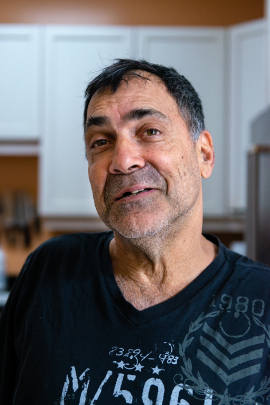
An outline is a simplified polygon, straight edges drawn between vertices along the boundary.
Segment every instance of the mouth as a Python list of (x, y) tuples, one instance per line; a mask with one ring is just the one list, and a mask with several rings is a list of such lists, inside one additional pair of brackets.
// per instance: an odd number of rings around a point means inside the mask
[(125, 192), (120, 196), (115, 199), (115, 201), (123, 200), (127, 201), (128, 200), (132, 200), (136, 199), (137, 196), (140, 196), (148, 194), (156, 189), (148, 188), (143, 188), (141, 189), (140, 189), (132, 191), (127, 191)]

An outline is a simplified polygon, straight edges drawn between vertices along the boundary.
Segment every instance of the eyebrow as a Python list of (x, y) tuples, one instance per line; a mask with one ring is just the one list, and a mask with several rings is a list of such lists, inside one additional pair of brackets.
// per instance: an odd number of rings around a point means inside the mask
[(134, 120), (138, 120), (143, 118), (146, 116), (155, 116), (162, 119), (168, 119), (166, 115), (159, 111), (154, 109), (148, 108), (150, 109), (136, 109), (132, 110), (123, 116), (125, 121)]
[[(168, 117), (166, 115), (159, 111), (151, 108), (148, 108), (144, 109), (135, 109), (130, 111), (124, 115), (123, 120), (126, 121), (138, 120), (143, 118), (147, 116), (157, 116), (155, 117), (160, 118), (163, 120), (168, 120)], [(101, 127), (110, 123), (110, 119), (106, 116), (90, 116), (87, 120), (85, 124), (85, 133), (90, 127), (94, 126)]]
[(85, 127), (85, 131), (86, 131), (92, 126), (97, 126), (99, 127), (105, 125), (109, 123), (109, 121), (108, 117), (104, 116), (91, 116), (86, 120)]

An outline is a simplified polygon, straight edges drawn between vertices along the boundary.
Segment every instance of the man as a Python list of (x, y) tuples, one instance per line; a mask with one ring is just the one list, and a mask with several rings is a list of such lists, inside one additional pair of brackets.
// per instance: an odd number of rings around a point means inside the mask
[(214, 151), (211, 135), (205, 129), (201, 102), (191, 84), (174, 70), (143, 61), (117, 60), (87, 86), (84, 119), (86, 153), (89, 165), (89, 177), (98, 214), (112, 232), (68, 235), (47, 242), (29, 256), (13, 290), (2, 317), (1, 342), (0, 403), (21, 405), (78, 404), (211, 405), (270, 404), (270, 320), (269, 299), (270, 274), (268, 268), (228, 250), (213, 236), (202, 235), (202, 219), (203, 213), (201, 177), (209, 178), (214, 165)]

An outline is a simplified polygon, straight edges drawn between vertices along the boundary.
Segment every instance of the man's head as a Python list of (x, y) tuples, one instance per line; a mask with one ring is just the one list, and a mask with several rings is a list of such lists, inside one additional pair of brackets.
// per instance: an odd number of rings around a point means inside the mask
[[(150, 66), (148, 70), (129, 70), (119, 76), (116, 83), (112, 78), (106, 86), (103, 81), (104, 74), (93, 80), (88, 87), (85, 114), (85, 136), (86, 150), (89, 166), (88, 170), (96, 208), (103, 221), (120, 236), (127, 238), (140, 238), (160, 234), (164, 235), (174, 228), (188, 226), (191, 217), (197, 220), (202, 216), (202, 203), (201, 176), (209, 178), (213, 165), (213, 149), (211, 135), (203, 129), (198, 135), (199, 127), (198, 120), (203, 128), (203, 118), (201, 104), (195, 91), (186, 79), (180, 77), (184, 86), (183, 95), (178, 97), (183, 105), (188, 99), (193, 111), (197, 111), (196, 119), (191, 119), (191, 112), (185, 107), (180, 111), (179, 104), (159, 75), (149, 72)], [(193, 140), (195, 132), (197, 141)], [(106, 68), (107, 73), (111, 68)], [(177, 78), (177, 73), (172, 71)]]
[[(201, 132), (205, 129), (203, 109), (199, 96), (189, 81), (185, 77), (181, 75), (173, 68), (151, 63), (143, 60), (118, 59), (115, 63), (105, 68), (98, 76), (93, 79), (87, 87), (85, 93), (86, 99), (84, 113), (84, 125), (86, 121), (88, 104), (95, 93), (109, 88), (113, 93), (117, 90), (123, 81), (128, 81), (139, 75), (139, 71), (144, 71), (152, 74), (160, 78), (165, 85), (169, 93), (175, 100), (178, 105), (181, 114), (190, 132), (191, 137), (194, 141), (198, 139)], [(144, 78), (142, 80), (148, 80)]]

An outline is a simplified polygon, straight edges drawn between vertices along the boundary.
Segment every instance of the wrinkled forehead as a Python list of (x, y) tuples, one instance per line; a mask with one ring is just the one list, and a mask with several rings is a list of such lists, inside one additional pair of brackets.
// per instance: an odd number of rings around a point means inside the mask
[(151, 87), (156, 90), (158, 86), (165, 93), (169, 94), (168, 90), (165, 84), (162, 79), (155, 75), (145, 71), (138, 70), (136, 71), (131, 71), (124, 74), (116, 88), (114, 88), (111, 86), (102, 87), (95, 92), (91, 98), (88, 105), (93, 101), (97, 100), (96, 99), (105, 95), (108, 96), (116, 93), (120, 91), (132, 89), (135, 93), (137, 89), (138, 90), (143, 91), (147, 90)]
[(111, 87), (102, 88), (95, 92), (88, 105), (87, 112), (87, 117), (98, 112), (102, 109), (107, 108), (119, 107), (120, 109), (124, 109), (132, 105), (138, 107), (151, 107), (174, 110), (175, 113), (179, 114), (179, 109), (175, 99), (169, 92), (165, 84), (159, 77), (144, 71), (137, 71), (135, 72), (131, 72), (123, 76), (118, 88), (114, 91)]

